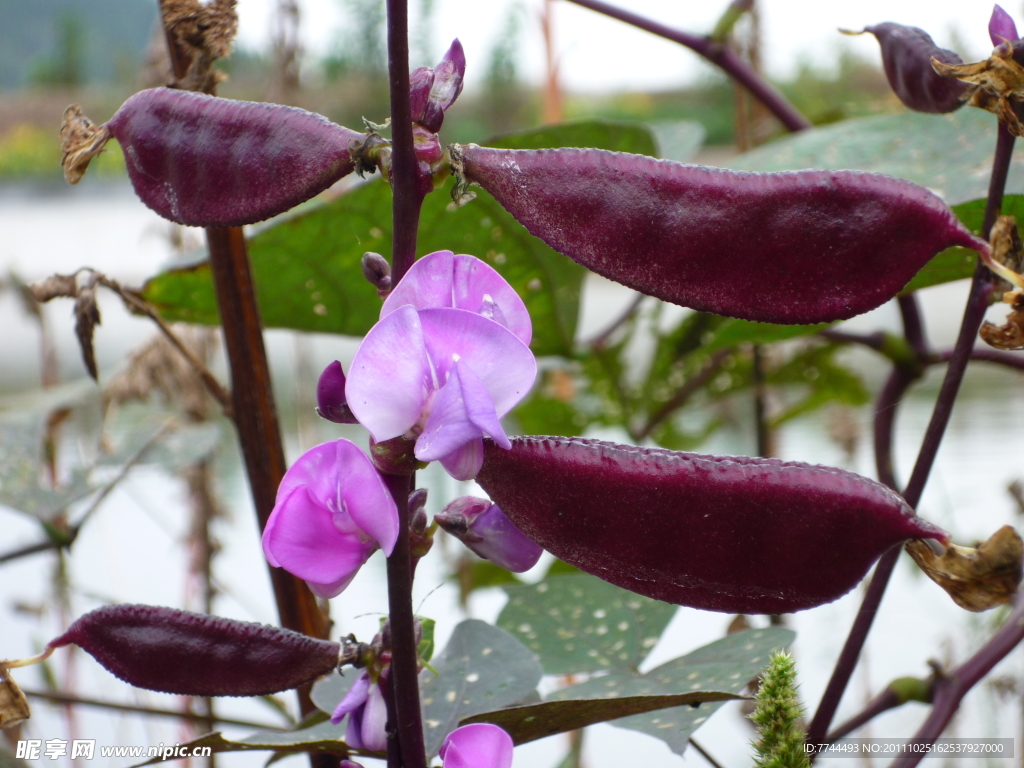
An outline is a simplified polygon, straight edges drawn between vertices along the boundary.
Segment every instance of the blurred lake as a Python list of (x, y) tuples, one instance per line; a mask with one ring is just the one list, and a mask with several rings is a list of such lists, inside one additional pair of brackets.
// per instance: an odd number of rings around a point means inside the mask
[[(126, 183), (87, 181), (73, 189), (57, 183), (0, 186), (0, 277), (13, 269), (25, 282), (90, 265), (127, 285), (138, 285), (174, 258), (169, 224), (141, 206)], [(161, 467), (149, 464), (134, 469), (86, 526), (66, 561), (74, 616), (105, 600), (183, 606), (187, 557), (182, 544), (188, 525), (183, 484)], [(970, 369), (920, 509), (922, 515), (949, 529), (960, 544), (988, 537), (999, 525), (1021, 522), (1006, 486), (1024, 474), (1024, 376), (979, 363)], [(883, 604), (865, 655), (845, 698), (837, 722), (854, 713), (892, 678), (928, 675), (928, 660), (957, 664), (980, 645), (1003, 613), (966, 614), (904, 558)], [(275, 613), (248, 494), (230, 431), (225, 428), (216, 484), (228, 517), (216, 524), (222, 549), (216, 560), (217, 612), (236, 618), (275, 623)], [(347, 363), (357, 344), (353, 339), (271, 331), (266, 335), (290, 460), (315, 443), (344, 435), (365, 444), (363, 430), (320, 422), (310, 411), (316, 374), (333, 359)], [(14, 606), (52, 605), (55, 559), (48, 554), (0, 565), (0, 658), (29, 656), (59, 631), (51, 611), (44, 622)], [(96, 738), (99, 745), (152, 745), (185, 741), (191, 735), (174, 722), (80, 708), (72, 732), (59, 709), (37, 701), (25, 734), (33, 738)], [(795, 649), (803, 699), (814, 709), (860, 600), (859, 589), (835, 603), (786, 618), (798, 634)], [(869, 406), (852, 412), (845, 430), (853, 449), (848, 453), (831, 435), (836, 430), (824, 411), (785, 426), (778, 439), (780, 457), (842, 467), (873, 477)], [(0, 405), (9, 417), (40, 382), (39, 330), (10, 291), (0, 294)], [(1016, 679), (1014, 698), (1002, 698), (986, 683), (974, 690), (947, 735), (1020, 737), (1024, 719), (1020, 705), (1024, 666), (1019, 648), (989, 676)], [(588, 732), (584, 754), (586, 767), (707, 765), (692, 749), (683, 761), (658, 741), (632, 731), (597, 725)], [(383, 559), (377, 554), (332, 606), (336, 635), (372, 636), (386, 603)], [(463, 614), (442, 555), (458, 546), (448, 539), (420, 564), (415, 590), (416, 612), (435, 618), (440, 649)], [(103, 320), (95, 339), (102, 384), (122, 364), (128, 352), (152, 336), (153, 326), (126, 313), (112, 294), (100, 295)], [(57, 656), (52, 666), (62, 680), (68, 673), (83, 696), (168, 707), (176, 706), (175, 697), (130, 689), (79, 653), (71, 663)], [(904, 402), (897, 422), (896, 467), (900, 479), (908, 477), (943, 374), (934, 367)], [(644, 666), (649, 668), (722, 636), (731, 617), (682, 608)], [(750, 730), (730, 703), (695, 736), (727, 768), (748, 767)], [(930, 340), (937, 349), (952, 346), (967, 288), (965, 282), (922, 291), (921, 300)], [(43, 308), (57, 349), (61, 383), (83, 379), (84, 371), (74, 334), (71, 302), (57, 300)], [(631, 300), (630, 291), (596, 277), (587, 284), (580, 333), (591, 334)], [(924, 706), (911, 704), (876, 719), (857, 735), (910, 737), (925, 715)], [(554, 737), (516, 749), (515, 768), (555, 768), (568, 750), (565, 737)], [(38, 541), (39, 524), (22, 514), (0, 506), (1, 552)], [(455, 482), (432, 465), (420, 479), (431, 491), (427, 511), (436, 512), (451, 498), (471, 491), (470, 484)], [(900, 330), (897, 311), (888, 305), (845, 324), (850, 331)], [(222, 700), (218, 713), (270, 723), (281, 722), (257, 700)], [(725, 429), (701, 450), (710, 453), (751, 453), (754, 435)], [(851, 349), (846, 357), (875, 392), (887, 371), (876, 355)], [(500, 589), (475, 592), (468, 607), (469, 616), (493, 621), (505, 600)], [(266, 753), (218, 756), (221, 766), (263, 766)], [(16, 674), (23, 687), (43, 688), (38, 668)], [(247, 731), (228, 727), (224, 732), (237, 738)], [(828, 568), (829, 552), (821, 552), (821, 569)], [(304, 765), (305, 758), (289, 758), (288, 765)], [(227, 379), (222, 360), (214, 370)]]

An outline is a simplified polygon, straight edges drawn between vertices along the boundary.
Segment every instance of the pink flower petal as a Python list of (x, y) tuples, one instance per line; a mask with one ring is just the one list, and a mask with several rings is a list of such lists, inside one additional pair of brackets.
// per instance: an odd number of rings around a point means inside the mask
[(536, 377), (536, 360), (527, 346), (513, 334), (502, 326), (475, 313), (457, 309), (428, 309), (418, 312), (425, 343), (439, 381), (446, 381), (457, 355), (480, 379), (493, 400), (497, 417), (501, 418), (528, 393)]
[(423, 407), (434, 386), (430, 363), (427, 357), (420, 320), (415, 309), (407, 305), (398, 308), (376, 324), (363, 340), (353, 359), (346, 385), (346, 395), (349, 406), (361, 424), (368, 429), (376, 441), (380, 442), (402, 435), (419, 421)]
[(311, 581), (305, 581), (310, 590), (315, 595), (324, 599), (330, 599), (337, 596), (342, 593), (357, 575), (358, 569), (336, 581), (328, 583), (319, 583)]
[(362, 542), (358, 534), (341, 532), (335, 525), (331, 511), (311, 494), (308, 488), (300, 487), (295, 489), (275, 506), (263, 534), (263, 548), (268, 560), (302, 579), (319, 584), (328, 584), (349, 578), (375, 550), (375, 544)]
[(365, 749), (380, 751), (386, 750), (387, 738), (386, 727), (387, 717), (386, 706), (379, 685), (374, 684), (370, 686), (368, 698), (362, 715), (361, 732), (361, 738)]
[(331, 723), (338, 724), (348, 714), (366, 702), (370, 686), (370, 680), (367, 672), (362, 670), (345, 696), (335, 709), (331, 715)]
[(516, 292), (498, 272), (481, 260), (471, 255), (453, 255), (451, 251), (439, 251), (427, 255), (417, 261), (385, 301), (381, 311), (381, 319), (402, 305), (411, 304), (418, 310), (433, 308), (456, 308), (479, 314), (485, 314), (506, 327), (527, 346), (532, 338), (532, 324), (525, 304)]
[[(415, 456), (421, 461), (434, 461), (448, 454), (470, 441), (482, 437), (482, 431), (468, 416), (464, 394), (459, 376), (459, 368), (453, 368), (446, 382), (433, 401), (430, 414), (424, 426), (423, 432), (416, 441)], [(493, 404), (489, 403), (490, 407), (493, 415)]]
[(416, 261), (400, 282), (392, 291), (382, 306), (380, 317), (382, 319), (400, 307), (410, 303), (417, 310), (435, 307), (452, 307), (452, 281), (454, 253), (446, 250), (429, 254)]
[(454, 260), (453, 291), (453, 307), (481, 314), (488, 296), (497, 309), (500, 322), (525, 344), (529, 344), (532, 337), (532, 323), (526, 306), (517, 293), (499, 273), (480, 259), (467, 255), (455, 255)]
[(478, 438), (465, 444), (451, 453), (440, 458), (440, 462), (449, 475), (458, 480), (469, 480), (475, 478), (480, 471), (483, 463), (483, 444), (482, 439)]
[(478, 723), (460, 727), (447, 736), (440, 750), (444, 768), (511, 768), (513, 756), (513, 743), (511, 737), (500, 727), (485, 723)]
[(368, 458), (359, 447), (347, 440), (337, 440), (337, 464), (336, 469), (340, 491), (347, 512), (353, 522), (380, 545), (386, 555), (390, 556), (398, 536), (399, 524), (398, 512), (392, 497), (379, 473)]

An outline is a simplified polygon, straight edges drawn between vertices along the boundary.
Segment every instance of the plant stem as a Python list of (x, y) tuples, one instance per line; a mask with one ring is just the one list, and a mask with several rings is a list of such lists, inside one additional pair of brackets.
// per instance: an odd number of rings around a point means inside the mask
[[(910, 743), (931, 745), (940, 736), (959, 707), (961, 700), (995, 665), (1009, 654), (1024, 638), (1024, 590), (1017, 592), (1015, 608), (1002, 626), (977, 653), (943, 678), (935, 680), (932, 711)], [(911, 756), (897, 758), (892, 764), (892, 768), (914, 768), (927, 753), (919, 752)]]
[(740, 56), (712, 38), (676, 30), (633, 13), (597, 0), (568, 0), (576, 4), (631, 25), (689, 48), (720, 68), (746, 88), (792, 133), (810, 128), (812, 124), (776, 89), (754, 70), (752, 66)]
[(389, 617), (392, 640), (391, 678), (393, 682), (394, 710), (397, 721), (397, 733), (403, 768), (426, 768), (426, 763), (418, 684), (418, 669), (412, 599), (412, 573), (409, 537), (409, 516), (408, 499), (412, 485), (411, 476), (383, 475), (399, 512), (399, 536), (393, 551), (387, 562)]
[(392, 138), (391, 182), (393, 193), (393, 227), (392, 286), (396, 286), (415, 261), (418, 221), (423, 197), (417, 189), (417, 174), (412, 131), (409, 67), (408, 12), (406, 0), (387, 0), (387, 31)]
[(637, 443), (647, 438), (654, 430), (660, 424), (680, 407), (695, 393), (718, 373), (727, 358), (734, 353), (735, 349), (724, 349), (714, 353), (701, 370), (683, 384), (658, 410), (651, 414), (643, 427), (639, 431), (631, 432), (631, 436)]
[[(401, 760), (404, 768), (427, 768), (419, 696), (415, 630), (412, 602), (413, 569), (410, 555), (408, 498), (413, 484), (410, 476), (384, 475), (399, 512), (399, 537), (387, 564), (390, 624), (392, 637), (391, 677), (393, 681), (394, 707)], [(392, 286), (397, 285), (415, 261), (417, 232), (422, 196), (417, 187), (417, 173), (413, 142), (410, 97), (408, 23), (407, 0), (387, 0), (387, 35), (392, 134), (391, 180), (393, 195), (393, 227)]]
[(905, 703), (892, 689), (887, 687), (877, 696), (872, 699), (860, 713), (841, 724), (828, 734), (826, 741), (831, 744), (843, 738), (884, 712), (900, 706)]
[(766, 387), (764, 373), (764, 363), (761, 345), (755, 343), (752, 347), (752, 376), (753, 388), (757, 455), (761, 457), (770, 457), (774, 454), (773, 447), (773, 430), (768, 422), (767, 415)]
[[(967, 364), (971, 358), (975, 340), (989, 302), (992, 275), (979, 259), (974, 275), (958, 338), (909, 482), (903, 495), (909, 506), (917, 508), (951, 414)], [(899, 555), (899, 547), (894, 547), (880, 559), (821, 702), (809, 729), (808, 744), (822, 742), (855, 667)], [(1015, 138), (1000, 123), (983, 227), (982, 236), (987, 239), (1000, 210)], [(913, 342), (905, 327), (909, 343)]]

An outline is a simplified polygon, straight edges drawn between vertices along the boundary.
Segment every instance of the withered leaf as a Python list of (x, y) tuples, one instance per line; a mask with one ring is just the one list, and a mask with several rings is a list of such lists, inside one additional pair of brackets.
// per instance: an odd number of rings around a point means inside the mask
[(187, 52), (189, 63), (187, 73), (175, 84), (179, 89), (212, 93), (217, 83), (224, 79), (223, 74), (211, 68), (215, 61), (230, 54), (238, 23), (237, 13), (235, 8), (237, 0), (214, 0), (205, 4), (196, 0), (163, 0), (160, 4), (164, 26)]
[(1024, 136), (1024, 127), (1014, 111), (1012, 102), (1024, 100), (1024, 69), (1013, 57), (1012, 46), (1002, 45), (994, 50), (992, 56), (985, 61), (963, 65), (947, 64), (934, 58), (930, 61), (935, 72), (946, 77), (952, 77), (975, 86), (968, 103), (973, 106), (995, 113), (1013, 135)]
[(98, 380), (98, 373), (95, 358), (93, 342), (94, 327), (100, 324), (101, 320), (94, 287), (89, 286), (79, 291), (75, 305), (75, 330), (81, 349), (84, 362), (89, 373), (94, 380)]
[(66, 181), (71, 184), (77, 184), (84, 175), (91, 160), (101, 152), (111, 135), (105, 126), (97, 126), (84, 114), (78, 105), (71, 105), (64, 111), (60, 132), (62, 155), (61, 163)]
[(0, 730), (13, 727), (29, 719), (30, 715), (30, 709), (27, 699), (24, 694), (2, 666), (0, 666)]
[(77, 294), (77, 284), (75, 275), (68, 275), (54, 274), (42, 281), (31, 285), (30, 290), (36, 301), (43, 303), (58, 297), (65, 297), (74, 298)]
[(1013, 597), (1022, 578), (1022, 562), (1024, 558), (1024, 542), (1011, 526), (1003, 526), (986, 541), (978, 544), (975, 548), (950, 545), (942, 556), (937, 555), (925, 542), (914, 540), (907, 543), (906, 549), (925, 574), (945, 590), (958, 606), (970, 611), (980, 612), (1009, 602)]

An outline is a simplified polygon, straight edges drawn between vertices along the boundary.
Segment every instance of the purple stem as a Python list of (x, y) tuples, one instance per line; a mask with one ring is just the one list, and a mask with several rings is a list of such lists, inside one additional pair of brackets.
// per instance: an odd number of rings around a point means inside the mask
[[(1017, 370), (1024, 371), (1024, 356), (985, 348), (973, 350), (971, 356), (972, 360), (997, 364)], [(947, 350), (930, 356), (929, 363), (948, 363), (954, 354), (954, 350)]]
[[(385, 474), (385, 479), (399, 512), (399, 538), (387, 563), (390, 626), (392, 634), (392, 653), (391, 674), (393, 683), (395, 723), (402, 765), (406, 768), (426, 768), (426, 761), (418, 683), (418, 668), (412, 598), (413, 573), (410, 553), (408, 496), (411, 490), (411, 477)], [(392, 134), (391, 182), (393, 194), (393, 228), (392, 285), (397, 285), (415, 261), (417, 231), (422, 195), (417, 191), (416, 160), (414, 152), (410, 98), (408, 12), (406, 0), (387, 0), (387, 35)]]
[(631, 25), (689, 48), (719, 67), (753, 94), (791, 133), (811, 128), (812, 124), (776, 89), (771, 85), (745, 60), (722, 44), (708, 37), (700, 36), (677, 30), (598, 0), (568, 0), (576, 4)]
[(835, 728), (835, 730), (828, 734), (826, 742), (833, 743), (845, 737), (884, 712), (903, 705), (905, 702), (891, 687), (887, 687), (877, 696), (872, 699), (860, 713)]
[[(910, 743), (929, 745), (934, 743), (944, 730), (958, 709), (962, 699), (995, 665), (1009, 654), (1024, 638), (1024, 591), (1018, 591), (1014, 610), (1003, 625), (976, 654), (946, 676), (934, 682), (933, 707), (928, 717)], [(893, 768), (914, 768), (925, 755), (924, 751), (912, 756), (898, 758), (892, 762)]]
[(415, 261), (418, 222), (423, 197), (417, 190), (416, 161), (413, 142), (410, 91), (407, 0), (387, 0), (387, 33), (392, 136), (391, 181), (393, 196), (393, 225), (392, 286), (396, 286)]
[[(949, 365), (927, 429), (909, 482), (903, 495), (910, 507), (916, 507), (919, 502), (951, 414), (956, 397), (989, 301), (992, 275), (979, 259), (974, 275), (958, 339), (949, 360)], [(899, 547), (894, 547), (880, 559), (821, 702), (808, 731), (808, 743), (821, 743), (824, 738), (854, 669), (899, 555)], [(982, 234), (987, 239), (1000, 210), (1015, 138), (1000, 123)], [(889, 441), (886, 451), (891, 450), (891, 427)]]

